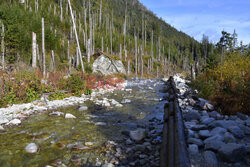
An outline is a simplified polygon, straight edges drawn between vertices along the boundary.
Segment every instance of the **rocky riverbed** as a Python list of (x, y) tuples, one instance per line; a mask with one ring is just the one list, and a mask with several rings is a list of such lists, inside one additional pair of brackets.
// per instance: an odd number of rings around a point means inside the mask
[(186, 84), (187, 81), (179, 77), (175, 77), (175, 80), (177, 87), (180, 91), (179, 98), (178, 100), (183, 112), (184, 121), (187, 131), (188, 136), (187, 138), (188, 148), (191, 160), (192, 166), (214, 166), (212, 167), (219, 166), (236, 166), (234, 167), (243, 166), (250, 166), (250, 118), (246, 115), (239, 113), (236, 115), (222, 115), (215, 110), (212, 104), (208, 101), (204, 99), (198, 97), (195, 92), (190, 89)]
[(159, 152), (161, 140), (163, 106), (162, 95), (159, 91), (164, 83), (158, 80), (138, 80), (136, 81), (128, 81), (124, 87), (120, 90), (102, 90), (96, 91), (90, 96), (72, 97), (56, 101), (47, 101), (44, 99), (29, 104), (15, 105), (5, 109), (0, 109), (1, 126), (0, 135), (0, 166), (81, 166), (159, 166)]

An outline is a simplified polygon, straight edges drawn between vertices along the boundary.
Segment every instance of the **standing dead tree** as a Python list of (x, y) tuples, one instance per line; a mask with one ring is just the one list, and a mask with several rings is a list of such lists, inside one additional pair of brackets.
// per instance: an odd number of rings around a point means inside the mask
[(35, 68), (37, 67), (37, 45), (36, 42), (37, 44), (36, 39), (36, 33), (32, 32), (32, 67)]
[(81, 66), (83, 74), (85, 72), (83, 63), (81, 51), (79, 42), (78, 37), (78, 36), (77, 32), (74, 18), (73, 14), (70, 0), (68, 0), (69, 7), (70, 11), (73, 24), (73, 28), (75, 33), (76, 43), (77, 41), (77, 47), (80, 57)]

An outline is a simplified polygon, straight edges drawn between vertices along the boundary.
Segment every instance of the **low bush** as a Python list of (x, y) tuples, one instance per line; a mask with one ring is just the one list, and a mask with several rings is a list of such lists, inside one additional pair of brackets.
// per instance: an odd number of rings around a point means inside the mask
[(199, 90), (200, 96), (207, 98), (213, 102), (215, 106), (225, 114), (234, 114), (237, 112), (241, 112), (245, 113), (249, 115), (250, 101), (250, 61), (250, 57), (246, 57), (241, 55), (237, 53), (230, 53), (227, 57), (222, 66), (220, 64), (213, 68), (209, 69), (204, 73), (197, 77), (191, 84), (195, 88)]

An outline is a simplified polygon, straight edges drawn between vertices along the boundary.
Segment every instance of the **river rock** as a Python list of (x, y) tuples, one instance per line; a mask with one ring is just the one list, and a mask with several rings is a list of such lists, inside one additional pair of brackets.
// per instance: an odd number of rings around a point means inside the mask
[(34, 153), (38, 152), (39, 148), (37, 144), (33, 143), (31, 143), (25, 147), (26, 152), (30, 153)]
[(95, 143), (91, 142), (85, 142), (85, 145), (87, 146), (91, 146)]
[(127, 99), (123, 99), (121, 102), (122, 104), (131, 103), (131, 100)]
[(205, 119), (204, 117), (201, 121), (202, 124), (206, 124), (207, 125), (214, 121), (216, 119), (207, 117)]
[(74, 119), (77, 118), (73, 115), (69, 113), (68, 112), (65, 116), (66, 119)]
[(184, 115), (184, 119), (188, 121), (195, 120), (199, 120), (201, 117), (199, 113), (197, 112), (199, 111), (192, 110), (190, 111)]
[(218, 151), (220, 157), (224, 160), (230, 162), (237, 162), (243, 159), (246, 154), (246, 150), (244, 146), (240, 144), (231, 143), (227, 143), (229, 144), (222, 145), (220, 149)]
[(16, 125), (17, 125), (21, 124), (21, 120), (17, 119), (14, 119), (10, 121), (9, 124)]
[(189, 144), (195, 144), (199, 146), (200, 147), (202, 147), (204, 144), (202, 140), (194, 138), (189, 138), (188, 141)]
[(64, 116), (64, 113), (62, 112), (56, 111), (52, 111), (54, 112), (49, 113), (49, 116)]
[(221, 114), (215, 111), (213, 111), (209, 113), (209, 116), (215, 118), (216, 119), (221, 118)]
[(227, 131), (225, 128), (218, 127), (214, 128), (211, 132), (211, 133), (213, 136), (218, 135), (224, 135), (225, 131), (226, 133)]
[(211, 134), (209, 130), (200, 130), (199, 132), (199, 136), (203, 139), (207, 138), (211, 136)]
[(130, 131), (129, 135), (131, 139), (136, 141), (140, 141), (145, 138), (146, 134), (146, 133), (145, 129), (143, 129), (139, 128), (139, 129), (132, 131)]
[(216, 136), (212, 136), (204, 140), (204, 142), (205, 144), (209, 142), (219, 141), (217, 140), (221, 141), (224, 141), (224, 137), (220, 135), (214, 135)]
[(245, 123), (249, 128), (250, 126), (250, 118), (248, 118), (245, 122)]
[(205, 151), (204, 153), (205, 167), (218, 167), (218, 163), (215, 153), (211, 151)]
[(237, 126), (231, 126), (227, 128), (229, 129), (228, 130), (236, 137), (239, 138), (243, 138), (245, 135), (243, 130), (242, 130)]
[(3, 124), (5, 124), (9, 122), (9, 120), (8, 119), (1, 116), (0, 119), (0, 125)]
[(235, 137), (230, 133), (228, 132), (227, 131), (224, 135), (224, 139), (225, 143), (235, 143), (236, 141)]
[(213, 128), (217, 127), (221, 127), (226, 129), (231, 126), (235, 126), (238, 124), (234, 121), (230, 120), (216, 120), (212, 122), (209, 124), (209, 127)]
[(126, 74), (126, 71), (124, 66), (121, 60), (114, 60), (108, 56), (107, 56), (103, 54), (97, 58), (94, 62), (92, 66), (93, 72), (99, 72), (103, 74), (104, 75), (108, 75), (116, 73), (121, 73)]
[(98, 126), (103, 126), (108, 125), (104, 122), (96, 122), (95, 125)]
[(197, 154), (199, 152), (198, 147), (196, 144), (190, 144), (188, 148), (189, 153), (193, 155)]
[(248, 116), (244, 114), (237, 112), (236, 114), (238, 118), (240, 118), (242, 120), (247, 120), (248, 118)]
[(205, 150), (209, 150), (218, 151), (224, 143), (222, 141), (218, 140), (211, 140), (207, 142), (206, 142), (205, 146)]
[(86, 106), (79, 106), (78, 111), (83, 111), (88, 110), (88, 107)]
[(194, 99), (190, 98), (189, 100), (189, 104), (192, 106), (195, 106), (196, 102)]

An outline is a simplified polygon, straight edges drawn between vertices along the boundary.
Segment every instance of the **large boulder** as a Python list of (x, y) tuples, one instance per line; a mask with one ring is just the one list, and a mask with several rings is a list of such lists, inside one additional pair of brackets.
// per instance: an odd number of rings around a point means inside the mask
[(224, 160), (227, 161), (231, 162), (235, 162), (239, 161), (244, 158), (244, 157), (246, 154), (246, 150), (244, 146), (239, 144), (231, 143), (227, 144), (222, 145), (218, 152), (219, 152), (220, 157)]
[(95, 60), (92, 66), (93, 70), (93, 72), (99, 72), (103, 74), (104, 75), (108, 75), (118, 73), (126, 74), (126, 71), (124, 66), (121, 60), (115, 60), (111, 58), (108, 56), (102, 54)]

